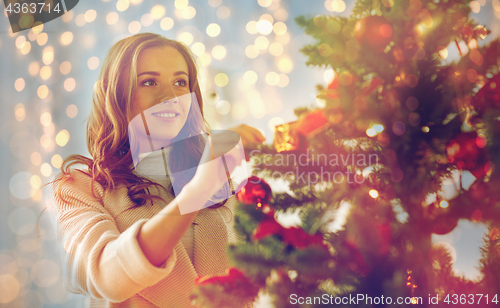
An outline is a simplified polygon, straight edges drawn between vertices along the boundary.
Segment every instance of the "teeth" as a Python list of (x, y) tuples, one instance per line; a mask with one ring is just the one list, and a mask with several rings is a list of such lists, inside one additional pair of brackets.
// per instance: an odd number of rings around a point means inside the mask
[(169, 118), (175, 117), (178, 114), (172, 113), (156, 113), (153, 115), (157, 116)]

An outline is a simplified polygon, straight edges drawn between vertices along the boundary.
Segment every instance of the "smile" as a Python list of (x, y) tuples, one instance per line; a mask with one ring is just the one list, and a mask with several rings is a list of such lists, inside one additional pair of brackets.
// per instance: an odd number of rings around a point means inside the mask
[(154, 116), (166, 118), (173, 118), (179, 115), (180, 114), (174, 113), (153, 113), (152, 115)]

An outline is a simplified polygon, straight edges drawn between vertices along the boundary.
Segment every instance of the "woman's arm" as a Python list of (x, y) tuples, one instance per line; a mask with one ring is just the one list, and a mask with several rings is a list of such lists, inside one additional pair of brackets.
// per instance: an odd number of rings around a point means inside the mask
[(176, 198), (172, 200), (169, 204), (142, 226), (137, 237), (139, 244), (145, 256), (153, 265), (158, 266), (164, 262), (171, 253), (176, 245), (192, 223), (196, 217), (197, 211), (192, 212), (182, 215), (179, 210), (179, 204), (199, 204), (196, 207), (201, 209), (204, 204), (210, 195), (199, 188), (192, 187), (188, 182)]

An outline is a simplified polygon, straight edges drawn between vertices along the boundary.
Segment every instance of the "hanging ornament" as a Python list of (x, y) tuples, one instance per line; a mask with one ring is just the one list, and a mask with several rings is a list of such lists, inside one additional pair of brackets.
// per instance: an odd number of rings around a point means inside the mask
[(443, 216), (444, 217), (437, 218), (432, 227), (432, 233), (440, 235), (448, 234), (456, 228), (458, 223), (458, 218), (447, 217)]
[(253, 204), (257, 206), (257, 208), (263, 208), (267, 203), (270, 199), (272, 195), (272, 191), (270, 186), (262, 179), (255, 176), (251, 176), (246, 184), (236, 195), (238, 200), (246, 205)]
[(486, 173), (485, 168), (487, 161), (485, 148), (484, 150), (485, 142), (484, 137), (480, 136), (475, 132), (460, 133), (450, 140), (446, 147), (449, 162), (455, 164), (460, 170), (468, 170), (477, 178), (483, 177)]
[(393, 28), (390, 22), (385, 17), (377, 16), (368, 16), (357, 21), (357, 22), (354, 28), (354, 34), (357, 40), (362, 47), (368, 47), (371, 51), (382, 52), (385, 48), (391, 41), (393, 37)]
[(304, 136), (312, 138), (313, 137), (320, 132), (324, 130), (328, 127), (328, 122), (327, 118), (323, 109), (317, 109), (310, 112), (303, 116), (298, 120), (295, 128), (296, 132)]
[(500, 74), (498, 74), (493, 77), (487, 81), (487, 82), (477, 93), (472, 99), (472, 104), (477, 111), (481, 111), (486, 109), (488, 107), (500, 107)]
[(293, 151), (298, 149), (300, 145), (300, 139), (297, 132), (296, 133), (295, 127), (298, 121), (294, 121), (292, 122), (283, 124), (276, 126), (275, 130), (274, 141), (274, 146), (277, 152), (281, 153), (282, 152), (288, 152)]

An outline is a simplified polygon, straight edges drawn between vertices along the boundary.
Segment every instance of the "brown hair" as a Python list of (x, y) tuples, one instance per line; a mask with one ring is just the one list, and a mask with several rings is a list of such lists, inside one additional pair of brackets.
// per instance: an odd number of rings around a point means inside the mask
[[(131, 167), (133, 163), (128, 136), (128, 116), (131, 112), (131, 104), (137, 81), (137, 63), (140, 52), (147, 48), (169, 46), (179, 51), (187, 62), (189, 77), (189, 83), (190, 91), (195, 93), (201, 117), (191, 108), (186, 122), (176, 138), (180, 136), (198, 135), (203, 131), (209, 131), (209, 127), (203, 116), (203, 102), (197, 77), (198, 73), (193, 55), (187, 46), (179, 42), (165, 38), (161, 35), (152, 33), (140, 33), (121, 40), (112, 46), (103, 63), (98, 80), (95, 85), (92, 102), (92, 110), (87, 123), (87, 147), (92, 159), (79, 155), (71, 155), (65, 159), (61, 168), (61, 172), (55, 181), (61, 181), (56, 193), (60, 199), (62, 184), (70, 179), (71, 167), (78, 164), (86, 165), (88, 169), (87, 174), (92, 177), (91, 187), (96, 182), (102, 185), (105, 191), (113, 190), (117, 184), (125, 184), (128, 189), (128, 195), (139, 207), (149, 201), (162, 198), (149, 193), (149, 188), (155, 187), (164, 188), (159, 184), (134, 173)], [(184, 170), (186, 166), (191, 166), (199, 163), (204, 145), (202, 138), (187, 138), (185, 142), (174, 143), (169, 162), (171, 172)], [(194, 177), (194, 172), (181, 179), (175, 179), (175, 185), (181, 188)], [(223, 205), (225, 201), (211, 207), (215, 208)], [(168, 189), (173, 193), (172, 183)]]

